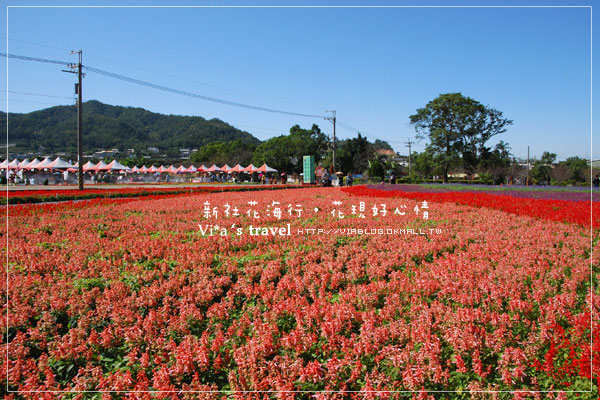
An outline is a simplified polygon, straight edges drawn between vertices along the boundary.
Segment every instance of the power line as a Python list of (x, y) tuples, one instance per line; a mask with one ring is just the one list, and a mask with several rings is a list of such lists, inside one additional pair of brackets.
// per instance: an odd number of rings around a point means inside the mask
[(62, 105), (62, 104), (51, 103), (45, 102), (36, 101), (26, 100), (13, 99), (9, 99), (9, 102), (15, 102), (32, 103), (43, 104), (55, 106)]
[[(321, 115), (301, 113), (252, 105), (221, 99), (176, 89), (129, 77), (89, 66), (82, 66), (85, 70), (116, 79), (163, 91), (226, 105), (266, 112), (305, 117), (311, 118), (330, 119), (329, 117)], [(69, 66), (69, 62), (54, 60), (4, 53), (0, 53), (1, 56), (16, 59)], [(336, 123), (343, 128), (355, 133), (361, 133), (366, 136), (391, 143), (405, 143), (399, 142), (389, 141), (363, 131), (341, 121), (337, 120)]]
[[(260, 111), (290, 115), (313, 118), (325, 119), (326, 117), (321, 115), (307, 114), (269, 108), (245, 104), (207, 96), (202, 95), (168, 87), (137, 79), (88, 66), (82, 66), (85, 70), (112, 78), (172, 93), (213, 102), (227, 105)], [(9, 58), (19, 59), (38, 62), (55, 64), (68, 66), (70, 63), (66, 62), (26, 56), (4, 53), (0, 53), (0, 55)]]
[(44, 97), (58, 98), (67, 99), (73, 99), (73, 97), (60, 96), (43, 94), (33, 93), (26, 92), (22, 92), (7, 90), (1, 90), (1, 91), (6, 93), (6, 92), (15, 94), (19, 94), (35, 96)]
[(85, 70), (112, 78), (156, 89), (181, 95), (227, 105), (260, 111), (275, 113), (298, 116), (324, 119), (325, 117), (321, 115), (307, 114), (268, 108), (230, 101), (202, 95), (168, 87), (133, 78), (88, 66), (84, 66)]
[(5, 39), (11, 40), (12, 41), (24, 43), (37, 46), (55, 49), (57, 50), (70, 51), (70, 50), (54, 46), (37, 43), (18, 39), (9, 38), (4, 36), (0, 36), (0, 38)]
[(401, 141), (397, 141), (387, 140), (377, 136), (371, 134), (359, 129), (355, 128), (348, 124), (338, 120), (338, 125), (349, 131), (360, 134), (364, 135), (365, 137), (380, 140), (388, 143), (399, 144), (404, 144), (407, 142)]
[(364, 131), (365, 130), (360, 130), (348, 124), (338, 120), (338, 125), (347, 130), (357, 133), (363, 134), (364, 136), (383, 141), (390, 143), (405, 143), (403, 142), (396, 142), (390, 141)]
[(4, 53), (0, 53), (0, 57), (1, 56), (8, 58), (19, 59), (28, 61), (32, 61), (45, 63), (56, 64), (60, 65), (67, 66), (70, 64), (69, 62), (53, 60), (27, 56), (11, 54)]
[[(107, 62), (136, 69), (147, 72), (179, 80), (193, 83), (241, 94), (249, 94), (242, 91), (229, 89), (224, 87), (204, 82), (194, 80), (149, 69), (109, 59), (91, 54), (86, 54), (87, 57), (90, 57)], [(0, 35), (0, 38), (22, 43), (69, 52), (70, 50), (54, 46), (28, 41), (17, 39), (9, 38)], [(312, 108), (305, 105), (299, 104), (294, 102), (284, 101), (264, 96), (258, 96), (254, 94), (250, 95), (272, 101), (285, 103), (306, 108)]]
[(278, 132), (284, 132), (288, 133), (290, 132), (285, 129), (270, 128), (264, 127), (260, 127), (248, 125), (244, 125), (240, 124), (232, 123), (233, 126), (237, 126), (242, 127), (257, 129), (268, 130)]

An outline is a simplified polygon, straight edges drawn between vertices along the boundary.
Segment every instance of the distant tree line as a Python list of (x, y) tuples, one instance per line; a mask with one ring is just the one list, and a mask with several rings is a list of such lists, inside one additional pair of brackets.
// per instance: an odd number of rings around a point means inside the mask
[[(136, 153), (144, 152), (148, 147), (156, 146), (171, 159), (179, 158), (180, 148), (196, 148), (217, 141), (233, 141), (238, 140), (249, 145), (256, 145), (261, 142), (249, 133), (240, 130), (218, 119), (207, 120), (201, 117), (166, 115), (152, 112), (141, 108), (114, 106), (92, 100), (84, 103), (83, 123), (84, 129), (84, 152), (91, 152), (116, 148), (122, 152), (128, 149), (134, 149)], [(42, 152), (46, 153), (65, 152), (75, 153), (77, 146), (77, 114), (75, 106), (57, 106), (25, 114), (9, 113), (8, 142), (14, 145), (10, 150), (17, 152)], [(0, 111), (0, 126), (6, 126), (6, 113)]]
[[(191, 163), (210, 165), (214, 164), (221, 165), (227, 163), (232, 166), (238, 163), (245, 166), (251, 163), (258, 167), (265, 163), (278, 170), (290, 174), (303, 172), (303, 155), (314, 155), (316, 164), (328, 169), (332, 168), (333, 156), (330, 140), (321, 130), (318, 125), (314, 124), (310, 129), (302, 128), (298, 125), (291, 126), (289, 134), (271, 138), (257, 145), (247, 144), (240, 141), (216, 142), (205, 145), (192, 155)], [(345, 139), (337, 142), (336, 151), (336, 163), (335, 170), (346, 174), (350, 172), (356, 174), (366, 173), (370, 176), (382, 178), (392, 169), (399, 176), (403, 169), (393, 161), (391, 155), (383, 156), (376, 153), (380, 149), (393, 150), (387, 142), (379, 140), (371, 143), (359, 133), (356, 138)]]
[[(545, 152), (540, 159), (533, 161), (529, 172), (512, 156), (510, 146), (502, 140), (493, 146), (488, 145), (490, 139), (505, 132), (512, 123), (502, 112), (459, 93), (440, 94), (409, 117), (419, 139), (429, 140), (424, 151), (412, 154), (411, 175), (407, 167), (399, 164), (399, 159), (387, 142), (379, 140), (372, 142), (359, 133), (356, 137), (337, 141), (335, 163), (333, 167), (332, 143), (316, 124), (307, 129), (294, 124), (287, 133), (262, 142), (251, 135), (217, 119), (157, 114), (140, 108), (107, 105), (94, 100), (84, 103), (84, 151), (118, 148), (121, 152), (119, 158), (124, 165), (158, 164), (181, 161), (180, 148), (195, 149), (189, 161), (198, 164), (261, 165), (265, 163), (278, 170), (289, 174), (302, 172), (304, 155), (314, 155), (317, 165), (343, 173), (364, 174), (376, 179), (384, 179), (391, 176), (412, 182), (438, 177), (445, 182), (458, 178), (492, 184), (509, 183), (568, 184), (590, 181), (591, 177), (587, 161), (575, 156), (556, 164), (556, 154)], [(74, 106), (58, 106), (25, 114), (10, 114), (8, 132), (11, 151), (76, 152), (76, 110)], [(160, 148), (160, 154), (142, 155), (151, 146)], [(0, 112), (0, 125), (6, 124), (6, 113)], [(125, 156), (126, 149), (135, 149), (134, 154)]]
[(510, 146), (502, 140), (493, 147), (488, 146), (488, 141), (493, 137), (505, 132), (508, 126), (512, 125), (512, 121), (504, 117), (502, 112), (481, 103), (460, 93), (447, 93), (439, 96), (410, 116), (410, 122), (414, 127), (419, 139), (430, 139), (423, 153), (413, 153), (413, 174), (410, 178), (415, 181), (440, 177), (443, 182), (448, 182), (451, 173), (463, 180), (473, 180), (476, 176), (478, 182), (492, 184), (510, 183), (555, 184), (573, 184), (590, 181), (589, 167), (586, 161), (576, 156), (556, 164), (556, 154), (544, 152), (541, 158), (532, 162), (529, 174), (526, 166), (520, 165), (510, 152)]

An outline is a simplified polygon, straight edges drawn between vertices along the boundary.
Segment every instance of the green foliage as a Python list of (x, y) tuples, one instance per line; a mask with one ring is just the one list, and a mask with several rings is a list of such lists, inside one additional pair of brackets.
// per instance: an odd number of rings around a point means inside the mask
[(550, 182), (552, 166), (556, 159), (556, 154), (547, 152), (544, 152), (540, 160), (536, 160), (533, 164), (531, 171), (531, 175), (535, 182), (541, 184), (547, 184)]
[(376, 139), (372, 146), (374, 150), (384, 149), (387, 150), (392, 150), (393, 152), (393, 149), (389, 143), (385, 141), (378, 139)]
[(393, 160), (388, 159), (384, 156), (374, 153), (373, 158), (368, 161), (367, 167), (365, 172), (368, 176), (372, 178), (383, 179), (392, 175), (397, 177), (402, 171), (402, 167), (394, 162)]
[[(256, 144), (260, 141), (248, 133), (240, 130), (218, 119), (207, 120), (201, 117), (166, 115), (151, 112), (141, 108), (114, 106), (92, 100), (83, 103), (84, 151), (89, 152), (102, 149), (118, 148), (122, 151), (128, 148), (133, 148), (138, 152), (150, 146), (155, 146), (165, 150), (183, 147), (199, 147), (215, 141), (231, 141), (239, 139), (248, 144)], [(75, 106), (57, 106), (24, 114), (10, 114), (8, 129), (11, 133), (11, 142), (15, 143), (14, 151), (18, 152), (43, 150), (47, 152), (63, 151), (77, 148), (77, 115)], [(0, 111), (0, 124), (6, 125), (6, 113)]]
[(280, 331), (284, 333), (288, 333), (294, 329), (295, 329), (296, 325), (296, 319), (294, 315), (287, 313), (289, 312), (285, 312), (277, 318), (276, 323), (277, 326)]
[[(349, 139), (339, 142), (337, 147), (336, 156), (336, 162), (338, 170), (346, 174), (349, 172), (354, 173), (361, 173), (368, 168), (369, 162), (374, 156), (375, 145), (370, 144), (366, 137), (363, 137), (359, 132), (357, 138)], [(385, 142), (378, 141), (380, 145)]]
[[(512, 162), (509, 144), (501, 141), (492, 149), (484, 147), (479, 162), (479, 171), (480, 179), (484, 181), (488, 184), (498, 184), (504, 182), (507, 178), (509, 174), (509, 168)], [(482, 178), (483, 175), (486, 178)]]
[(251, 163), (253, 152), (256, 148), (256, 145), (252, 143), (244, 143), (240, 138), (239, 140), (224, 142), (220, 141), (211, 143), (201, 147), (198, 151), (192, 155), (191, 160), (195, 163), (204, 163), (208, 165), (216, 164), (219, 165), (228, 164), (232, 167), (238, 164), (245, 166)]
[(579, 157), (569, 157), (565, 162), (561, 163), (568, 167), (571, 173), (571, 178), (578, 182), (586, 182), (586, 174), (585, 176), (586, 171), (589, 171), (589, 166), (587, 160), (583, 159)]
[(417, 173), (426, 178), (430, 178), (431, 177), (442, 173), (439, 167), (436, 163), (434, 159), (434, 154), (429, 148), (425, 148), (427, 149), (421, 153), (413, 153), (411, 157), (412, 168), (411, 174)]
[(139, 166), (143, 165), (146, 161), (143, 157), (144, 156), (140, 156), (138, 157), (132, 157), (121, 159), (119, 162), (123, 165), (129, 167)]
[(325, 155), (328, 145), (328, 139), (314, 123), (311, 129), (303, 129), (298, 125), (294, 125), (290, 130), (290, 134), (278, 136), (270, 139), (257, 146), (253, 156), (253, 164), (258, 166), (265, 163), (281, 172), (293, 173), (291, 172), (301, 173), (303, 166), (303, 156), (308, 155), (315, 155), (315, 163), (319, 163)]
[(100, 288), (102, 291), (107, 285), (107, 281), (103, 278), (82, 278), (73, 281), (73, 287), (80, 293), (84, 291), (90, 290), (95, 287)]
[(493, 136), (505, 132), (505, 126), (512, 124), (511, 120), (503, 118), (502, 112), (485, 106), (471, 98), (465, 97), (460, 93), (447, 93), (439, 96), (424, 107), (417, 110), (416, 114), (410, 116), (410, 123), (413, 124), (420, 138), (428, 137), (430, 141), (428, 151), (432, 153), (435, 163), (441, 167), (445, 183), (448, 179), (448, 173), (450, 169), (461, 164), (465, 171), (472, 174), (477, 168), (488, 150), (484, 144)]
[(372, 178), (376, 178), (380, 180), (384, 179), (385, 173), (385, 165), (383, 161), (382, 161), (380, 157), (376, 157), (372, 160), (368, 161), (368, 165), (366, 171), (367, 175)]
[(485, 173), (479, 173), (479, 180), (481, 183), (488, 184), (488, 185), (493, 183), (493, 178), (491, 174), (483, 172)]

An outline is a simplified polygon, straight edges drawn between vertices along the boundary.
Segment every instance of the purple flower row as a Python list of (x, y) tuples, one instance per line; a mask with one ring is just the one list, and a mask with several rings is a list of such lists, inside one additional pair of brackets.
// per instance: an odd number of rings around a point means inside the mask
[(409, 184), (395, 185), (382, 184), (378, 185), (369, 185), (370, 188), (389, 191), (420, 192), (427, 193), (465, 191), (476, 192), (482, 192), (494, 195), (510, 196), (520, 198), (528, 198), (558, 200), (575, 201), (589, 201), (591, 198), (594, 201), (600, 201), (600, 190), (594, 189), (592, 194), (589, 188), (570, 188), (567, 190), (550, 190), (546, 188), (534, 189), (526, 189), (520, 185), (518, 188), (505, 188), (491, 189), (489, 186), (483, 187), (472, 185), (464, 185), (459, 188), (454, 185), (445, 185), (437, 184), (423, 185)]

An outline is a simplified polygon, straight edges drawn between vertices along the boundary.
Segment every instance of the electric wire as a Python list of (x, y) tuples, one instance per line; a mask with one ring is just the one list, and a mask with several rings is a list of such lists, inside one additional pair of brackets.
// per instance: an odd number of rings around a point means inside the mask
[(19, 59), (27, 61), (32, 61), (45, 63), (56, 64), (65, 66), (69, 67), (68, 66), (73, 63), (63, 61), (53, 60), (41, 58), (25, 56), (21, 55), (10, 54), (4, 53), (0, 53), (0, 56), (7, 57), (5, 58)]
[(7, 93), (20, 94), (33, 96), (46, 97), (57, 98), (68, 99), (73, 100), (73, 97), (60, 96), (54, 95), (41, 94), (35, 93), (23, 92), (7, 90), (0, 90), (2, 92)]
[[(327, 116), (312, 114), (308, 114), (270, 108), (252, 105), (221, 99), (194, 93), (172, 88), (165, 86), (129, 77), (89, 66), (83, 64), (82, 68), (87, 71), (112, 78), (155, 89), (176, 94), (226, 105), (272, 113), (330, 120), (331, 118)], [(27, 56), (3, 53), (0, 53), (0, 56), (16, 59), (61, 65), (69, 67), (73, 65), (73, 63)], [(386, 140), (358, 129), (342, 121), (336, 119), (336, 123), (342, 128), (355, 133), (359, 133), (369, 137), (388, 142)]]
[(15, 102), (32, 103), (43, 104), (55, 106), (61, 106), (66, 104), (60, 104), (44, 102), (28, 100), (13, 99), (9, 99), (8, 102)]
[[(190, 79), (145, 68), (105, 58), (86, 52), (86, 56), (107, 62), (155, 74), (183, 81), (229, 91), (235, 93), (248, 95), (250, 93), (244, 93), (243, 91), (235, 90), (204, 82), (202, 82)], [(0, 38), (22, 43), (69, 52), (70, 50), (54, 46), (17, 39), (9, 38), (0, 35)], [(310, 108), (308, 106), (288, 101), (283, 101), (263, 96), (258, 96), (255, 94), (251, 94), (252, 96), (271, 101), (286, 103), (295, 106)]]
[[(313, 118), (326, 119), (327, 117), (322, 115), (308, 114), (269, 108), (240, 103), (198, 94), (168, 87), (129, 77), (89, 66), (84, 65), (81, 67), (87, 71), (128, 82), (176, 94), (231, 106), (255, 110), (259, 111)], [(69, 66), (73, 64), (67, 62), (12, 54), (0, 53), (0, 56), (16, 59)]]
[(185, 91), (164, 86), (133, 78), (88, 66), (83, 66), (84, 70), (91, 72), (132, 83), (176, 94), (231, 106), (267, 112), (313, 118), (325, 119), (326, 117), (321, 115), (307, 114), (269, 108), (245, 104), (198, 94)]

